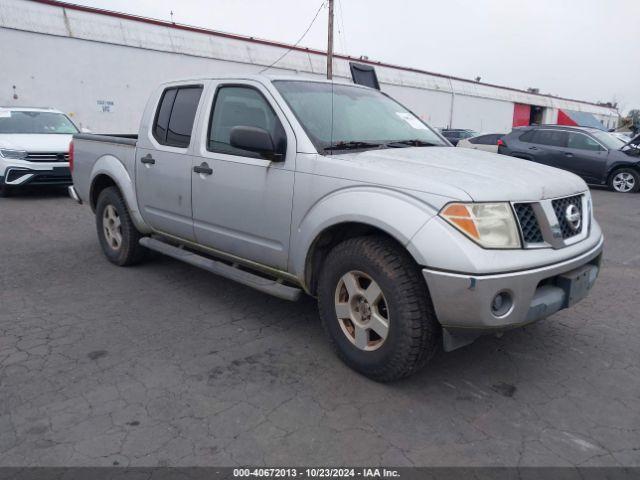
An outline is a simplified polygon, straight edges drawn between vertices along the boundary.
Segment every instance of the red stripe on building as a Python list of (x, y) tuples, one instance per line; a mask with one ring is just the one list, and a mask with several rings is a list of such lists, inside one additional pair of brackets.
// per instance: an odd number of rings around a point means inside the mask
[(559, 109), (558, 112), (558, 117), (557, 124), (562, 125), (574, 126), (578, 126), (578, 124), (572, 119), (563, 111)]
[(513, 127), (526, 126), (530, 125), (531, 106), (526, 104), (522, 104), (514, 103)]

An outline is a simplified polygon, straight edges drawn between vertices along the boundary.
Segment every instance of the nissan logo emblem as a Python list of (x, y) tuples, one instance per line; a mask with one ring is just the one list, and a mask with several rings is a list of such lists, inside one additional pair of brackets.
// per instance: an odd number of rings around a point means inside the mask
[(580, 227), (581, 223), (581, 216), (580, 212), (578, 208), (575, 204), (571, 204), (566, 207), (565, 213), (565, 218), (570, 227), (573, 231), (577, 231)]

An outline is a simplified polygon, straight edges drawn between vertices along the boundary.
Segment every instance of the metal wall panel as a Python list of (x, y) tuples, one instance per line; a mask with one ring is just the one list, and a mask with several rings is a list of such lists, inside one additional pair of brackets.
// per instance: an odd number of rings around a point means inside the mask
[[(151, 87), (162, 81), (193, 76), (199, 77), (222, 73), (257, 73), (280, 57), (286, 51), (282, 46), (194, 29), (178, 27), (157, 21), (135, 20), (125, 16), (83, 11), (24, 0), (0, 0), (0, 40), (3, 46), (3, 68), (0, 72), (0, 102), (7, 104), (51, 104), (75, 114), (81, 123), (97, 130), (131, 129), (136, 123)], [(487, 130), (503, 129), (506, 125), (506, 111), (515, 103), (545, 106), (549, 110), (561, 108), (597, 114), (607, 125), (617, 121), (617, 112), (610, 108), (451, 78), (400, 67), (374, 64), (383, 90), (389, 92), (435, 126), (449, 126)], [(270, 72), (324, 77), (326, 59), (320, 52), (292, 50)], [(348, 59), (335, 58), (334, 76), (345, 79), (350, 79)], [(114, 99), (112, 113), (98, 112), (96, 101)], [(13, 84), (19, 99), (13, 99)], [(456, 96), (451, 110), (452, 91)]]
[(474, 130), (478, 132), (495, 133), (507, 133), (511, 131), (513, 114), (513, 102), (495, 100), (456, 94), (454, 100), (454, 106), (452, 128), (465, 128)]

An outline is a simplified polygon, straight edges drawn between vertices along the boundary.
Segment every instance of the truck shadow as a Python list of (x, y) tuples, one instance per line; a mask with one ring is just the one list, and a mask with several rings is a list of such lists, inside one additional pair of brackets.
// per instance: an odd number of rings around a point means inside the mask
[(68, 196), (67, 190), (67, 186), (53, 186), (44, 185), (40, 186), (28, 186), (12, 190), (9, 197), (1, 199), (0, 200), (17, 199), (24, 200), (29, 199), (58, 198)]

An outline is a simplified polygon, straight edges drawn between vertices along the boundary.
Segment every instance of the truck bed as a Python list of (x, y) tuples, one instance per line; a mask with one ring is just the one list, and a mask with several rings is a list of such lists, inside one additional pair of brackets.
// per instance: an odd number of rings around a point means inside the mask
[(138, 134), (77, 134), (73, 136), (74, 156), (72, 177), (75, 190), (82, 201), (89, 202), (90, 198), (91, 180), (99, 170), (109, 164), (111, 172), (115, 163), (120, 163), (124, 168), (118, 170), (127, 175), (132, 180), (134, 176), (136, 149)]
[(121, 144), (132, 145), (136, 145), (138, 137), (138, 134), (89, 134), (84, 133), (80, 134), (76, 134), (73, 136), (74, 144), (76, 140), (85, 140), (97, 142), (101, 142)]

